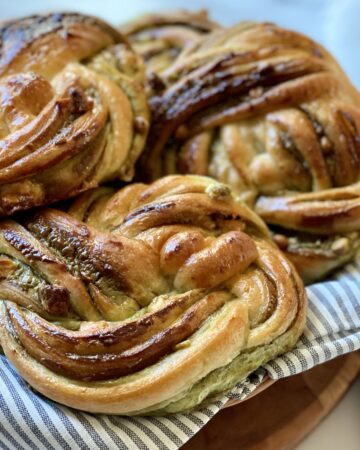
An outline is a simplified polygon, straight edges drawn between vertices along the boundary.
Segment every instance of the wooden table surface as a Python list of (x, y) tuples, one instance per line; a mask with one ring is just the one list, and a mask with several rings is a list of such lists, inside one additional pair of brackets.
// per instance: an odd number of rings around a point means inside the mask
[(287, 450), (294, 449), (299, 442), (332, 410), (343, 396), (360, 373), (360, 352), (355, 352), (335, 359), (299, 375), (280, 380), (258, 395), (233, 407), (226, 408), (218, 414), (196, 435), (182, 448), (185, 450)]

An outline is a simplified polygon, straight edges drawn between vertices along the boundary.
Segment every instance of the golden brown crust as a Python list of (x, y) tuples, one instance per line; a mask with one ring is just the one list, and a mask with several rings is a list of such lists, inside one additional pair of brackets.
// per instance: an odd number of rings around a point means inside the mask
[(324, 190), (317, 192), (296, 195), (266, 197), (261, 195), (256, 202), (256, 210), (265, 221), (270, 224), (282, 226), (294, 230), (305, 231), (320, 235), (324, 235), (349, 232), (360, 229), (360, 183), (355, 183), (350, 186)]
[(77, 14), (52, 14), (47, 16), (34, 16), (5, 24), (0, 31), (0, 215), (9, 215), (17, 211), (67, 198), (107, 180), (117, 178), (128, 180), (133, 176), (133, 166), (142, 148), (147, 134), (149, 115), (144, 88), (145, 75), (141, 60), (136, 56), (120, 33), (100, 20)]
[[(158, 404), (170, 403), (187, 393), (192, 386), (216, 369), (225, 367), (245, 351), (251, 351), (270, 344), (282, 337), (293, 344), (302, 331), (306, 301), (303, 287), (291, 265), (271, 242), (265, 225), (251, 210), (233, 199), (230, 189), (207, 177), (174, 176), (161, 179), (150, 185), (131, 185), (117, 192), (105, 187), (87, 192), (78, 198), (67, 213), (46, 209), (25, 218), (21, 222), (3, 221), (0, 228), (0, 248), (2, 255), (0, 279), (1, 310), (0, 341), (6, 355), (28, 382), (42, 393), (59, 402), (88, 411), (127, 414), (156, 409)], [(282, 345), (277, 349), (276, 354), (287, 348)]]
[(144, 15), (135, 20), (123, 25), (121, 30), (128, 38), (134, 48), (145, 60), (148, 70), (152, 72), (159, 73), (168, 68), (173, 61), (181, 57), (205, 35), (213, 30), (220, 29), (219, 25), (209, 19), (206, 10), (201, 10), (197, 12), (192, 12), (179, 10), (175, 11)]
[[(65, 44), (71, 48), (62, 49), (60, 53), (74, 50), (75, 45), (72, 41), (80, 38), (79, 32), (85, 33), (96, 32), (102, 38), (98, 40), (96, 49), (92, 48), (83, 44), (83, 48), (78, 48), (76, 58), (80, 60), (91, 56), (96, 52), (104, 48), (109, 45), (122, 42), (126, 42), (123, 36), (116, 30), (108, 24), (97, 18), (74, 13), (55, 13), (47, 15), (35, 15), (3, 23), (0, 29), (0, 40), (1, 44), (0, 63), (0, 75), (2, 76), (23, 71), (33, 70), (33, 67), (40, 62), (42, 66), (54, 64), (61, 64), (60, 60), (42, 62), (41, 60), (47, 53), (51, 54), (52, 50), (43, 48), (43, 55), (38, 55), (33, 51), (29, 60), (27, 53), (38, 42), (44, 39), (53, 39), (55, 34), (63, 34), (65, 39)], [(27, 65), (23, 67), (23, 59), (27, 59)], [(49, 77), (49, 68), (43, 67)]]
[[(220, 181), (229, 184), (240, 197), (251, 204), (267, 223), (287, 229), (300, 230), (314, 234), (340, 234), (359, 230), (359, 196), (357, 183), (360, 176), (360, 96), (331, 55), (319, 45), (304, 36), (267, 23), (242, 23), (231, 28), (216, 31), (204, 37), (183, 57), (178, 59), (161, 75), (164, 87), (152, 95), (153, 125), (141, 165), (142, 174), (150, 178), (169, 173), (189, 173), (213, 176)], [(334, 259), (332, 268), (344, 261)]]
[[(345, 187), (328, 189), (316, 192), (294, 195), (265, 197), (261, 195), (257, 200), (255, 209), (267, 223), (273, 225), (276, 230), (274, 240), (294, 264), (305, 282), (310, 283), (322, 279), (330, 272), (352, 259), (360, 247), (360, 196), (359, 183)], [(285, 233), (285, 237), (280, 233)]]

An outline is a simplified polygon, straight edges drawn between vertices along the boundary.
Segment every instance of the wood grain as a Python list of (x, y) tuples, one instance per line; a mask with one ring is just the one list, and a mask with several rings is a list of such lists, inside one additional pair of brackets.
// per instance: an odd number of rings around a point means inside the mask
[(299, 442), (316, 427), (319, 423), (337, 404), (360, 373), (360, 352), (355, 352), (335, 359), (325, 364), (320, 365), (309, 371), (299, 375), (280, 380), (249, 400), (232, 407), (224, 409), (206, 426), (183, 447), (184, 450), (275, 450), (293, 450)]

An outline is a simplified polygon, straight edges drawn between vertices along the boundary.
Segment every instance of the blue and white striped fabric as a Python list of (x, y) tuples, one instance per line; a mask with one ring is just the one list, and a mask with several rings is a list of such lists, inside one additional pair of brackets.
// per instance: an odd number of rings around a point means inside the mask
[(360, 349), (360, 257), (329, 281), (313, 285), (307, 289), (309, 300), (309, 312), (305, 333), (295, 349), (271, 362), (249, 377), (224, 398), (205, 409), (192, 413), (156, 418), (127, 418), (123, 417), (87, 414), (58, 405), (33, 392), (17, 374), (3, 356), (0, 361), (0, 378), (2, 382), (0, 392), (0, 449), (9, 449), (91, 450), (98, 449), (177, 449), (206, 424), (222, 407), (231, 398), (245, 399), (261, 382), (266, 374), (275, 379), (292, 375), (306, 370), (342, 354)]

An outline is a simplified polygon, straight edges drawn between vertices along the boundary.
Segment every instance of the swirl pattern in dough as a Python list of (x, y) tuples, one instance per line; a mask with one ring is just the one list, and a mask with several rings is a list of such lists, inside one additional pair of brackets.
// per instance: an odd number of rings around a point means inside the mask
[(67, 213), (46, 208), (18, 221), (4, 220), (0, 226), (1, 269), (0, 280), (0, 342), (7, 357), (29, 384), (49, 398), (69, 406), (92, 412), (123, 414), (171, 413), (190, 409), (223, 393), (265, 362), (294, 346), (305, 325), (306, 300), (303, 285), (292, 265), (270, 240), (265, 224), (246, 206), (235, 201), (228, 187), (206, 177), (192, 176), (172, 176), (161, 179), (150, 185), (132, 184), (117, 192), (109, 188), (99, 188), (81, 195)]
[(145, 73), (142, 61), (132, 50), (120, 33), (108, 25), (97, 19), (76, 14), (52, 14), (48, 16), (35, 16), (4, 24), (0, 30), (0, 215), (4, 216), (19, 211), (73, 196), (102, 182), (117, 178), (129, 181), (133, 175), (133, 167), (144, 145), (149, 125), (149, 113), (144, 85)]
[(200, 40), (202, 36), (216, 29), (220, 29), (219, 25), (209, 19), (206, 10), (201, 10), (197, 12), (181, 11), (145, 15), (122, 26), (121, 31), (126, 34), (133, 47), (143, 58), (146, 63), (147, 69), (151, 72), (160, 73), (169, 67), (175, 59), (182, 58)]
[(183, 57), (176, 60), (161, 76), (164, 88), (154, 93), (150, 104), (154, 113), (152, 130), (142, 162), (142, 170), (149, 178), (172, 173), (187, 173), (212, 176), (228, 185), (254, 208), (274, 230), (275, 238), (294, 261), (306, 281), (315, 280), (353, 256), (360, 243), (359, 235), (360, 119), (360, 96), (336, 62), (324, 48), (302, 35), (278, 27), (272, 24), (242, 23), (231, 28), (218, 30), (205, 36)]

